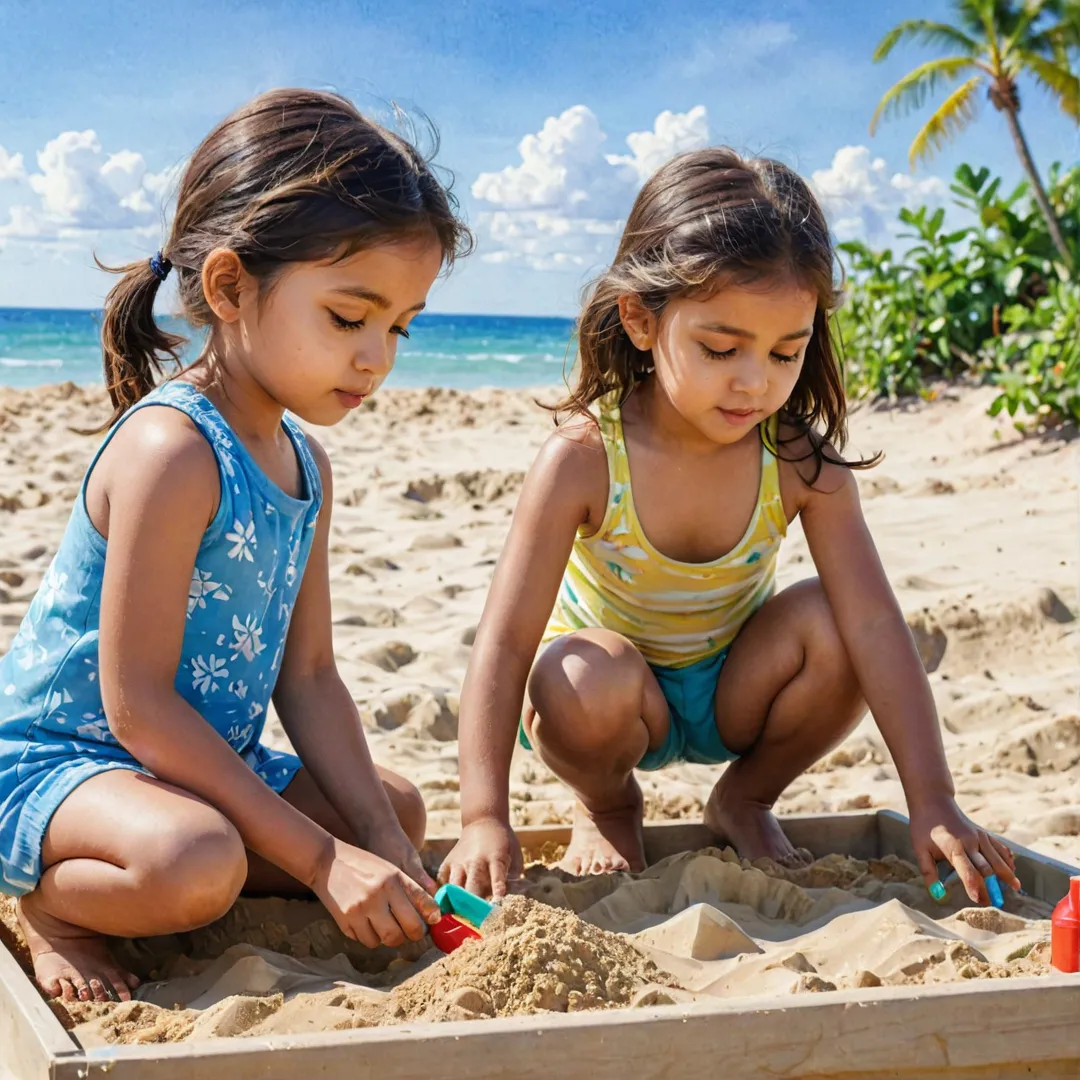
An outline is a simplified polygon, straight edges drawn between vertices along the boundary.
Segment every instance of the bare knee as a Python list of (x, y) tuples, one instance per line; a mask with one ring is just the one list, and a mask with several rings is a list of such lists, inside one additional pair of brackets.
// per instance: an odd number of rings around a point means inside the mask
[(155, 837), (142, 862), (133, 869), (138, 876), (140, 888), (151, 898), (162, 924), (173, 926), (177, 932), (203, 926), (223, 916), (232, 906), (239, 895), (247, 876), (246, 850), (238, 831), (224, 816), (208, 806), (168, 834)]
[(549, 645), (535, 663), (528, 685), (529, 700), (537, 713), (532, 721), (531, 737), (541, 743), (556, 744), (563, 753), (575, 755), (605, 752), (623, 741), (628, 726), (640, 723), (643, 711), (643, 683), (644, 661), (633, 645), (619, 635), (602, 631), (584, 631), (561, 638)]
[(392, 771), (379, 768), (379, 774), (401, 828), (415, 848), (419, 851), (423, 845), (426, 833), (426, 809), (421, 792), (410, 782)]

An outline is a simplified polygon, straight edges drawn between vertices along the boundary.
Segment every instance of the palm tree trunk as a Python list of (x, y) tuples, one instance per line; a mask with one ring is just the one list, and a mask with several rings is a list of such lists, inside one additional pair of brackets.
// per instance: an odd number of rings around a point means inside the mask
[(1025, 137), (1020, 126), (1016, 110), (1005, 107), (1004, 111), (1020, 161), (1029, 179), (1035, 200), (1046, 221), (1050, 235), (1066, 267), (1072, 270), (1074, 266), (1073, 257), (1064, 239), (1058, 222), (1032, 157)]

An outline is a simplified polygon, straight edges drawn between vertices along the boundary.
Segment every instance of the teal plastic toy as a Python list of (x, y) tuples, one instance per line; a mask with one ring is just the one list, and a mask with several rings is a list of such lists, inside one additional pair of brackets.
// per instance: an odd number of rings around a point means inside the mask
[(446, 884), (437, 891), (434, 898), (444, 917), (429, 930), (434, 944), (445, 953), (451, 953), (467, 940), (482, 938), (481, 926), (494, 909), (494, 905), (455, 885)]
[(445, 914), (451, 914), (463, 919), (476, 928), (480, 928), (483, 922), (495, 909), (493, 904), (453, 884), (445, 884), (435, 893), (434, 900)]

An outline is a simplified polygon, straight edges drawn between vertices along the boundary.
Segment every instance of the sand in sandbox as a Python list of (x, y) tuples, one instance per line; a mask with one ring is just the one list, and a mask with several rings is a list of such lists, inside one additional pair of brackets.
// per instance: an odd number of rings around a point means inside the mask
[[(631, 1004), (638, 990), (677, 985), (623, 937), (586, 924), (569, 910), (555, 908), (523, 896), (511, 896), (484, 925), (484, 940), (471, 941), (388, 989), (375, 987), (415, 968), (396, 960), (382, 977), (368, 976), (368, 986), (340, 987), (317, 993), (251, 995), (265, 964), (257, 952), (243, 953), (243, 947), (232, 947), (228, 976), (234, 979), (248, 967), (247, 993), (234, 994), (205, 1008), (163, 1008), (161, 993), (155, 995), (159, 1003), (77, 1004), (66, 1007), (83, 1043), (169, 1042), (241, 1034), (250, 1035), (388, 1025), (416, 1021), (440, 1021), (612, 1008)], [(347, 962), (339, 956), (336, 964), (316, 961), (305, 965), (308, 972), (348, 979)], [(274, 966), (278, 975), (299, 972), (297, 962), (280, 959)], [(167, 984), (182, 996), (198, 987), (183, 979)]]
[(931, 901), (915, 867), (894, 857), (864, 861), (832, 854), (803, 869), (789, 870), (763, 859), (752, 865), (729, 850), (709, 849), (671, 856), (641, 873), (578, 879), (540, 866), (529, 869), (525, 897), (510, 897), (485, 928), (485, 941), (468, 944), (449, 957), (416, 945), (402, 957), (389, 950), (369, 951), (343, 937), (319, 905), (304, 901), (242, 900), (226, 919), (192, 934), (120, 944), (119, 955), (145, 975), (155, 972), (162, 981), (144, 986), (136, 1003), (67, 1005), (67, 1021), (84, 1044), (176, 1041), (240, 1035), (266, 1036), (391, 1024), (669, 1003), (716, 997), (731, 998), (1048, 974), (1049, 904), (1008, 892), (1006, 911), (972, 908), (957, 890), (944, 908)]

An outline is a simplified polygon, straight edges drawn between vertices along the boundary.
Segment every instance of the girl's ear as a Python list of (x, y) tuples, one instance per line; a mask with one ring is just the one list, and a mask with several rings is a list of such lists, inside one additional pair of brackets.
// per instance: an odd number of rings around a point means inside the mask
[(255, 285), (254, 281), (244, 268), (239, 256), (231, 249), (219, 248), (212, 251), (204, 261), (201, 278), (203, 292), (208, 305), (221, 322), (232, 323), (240, 317), (241, 293)]
[(636, 294), (622, 294), (618, 299), (620, 321), (631, 342), (638, 350), (643, 352), (651, 350), (655, 344), (656, 326), (656, 316), (642, 302)]

